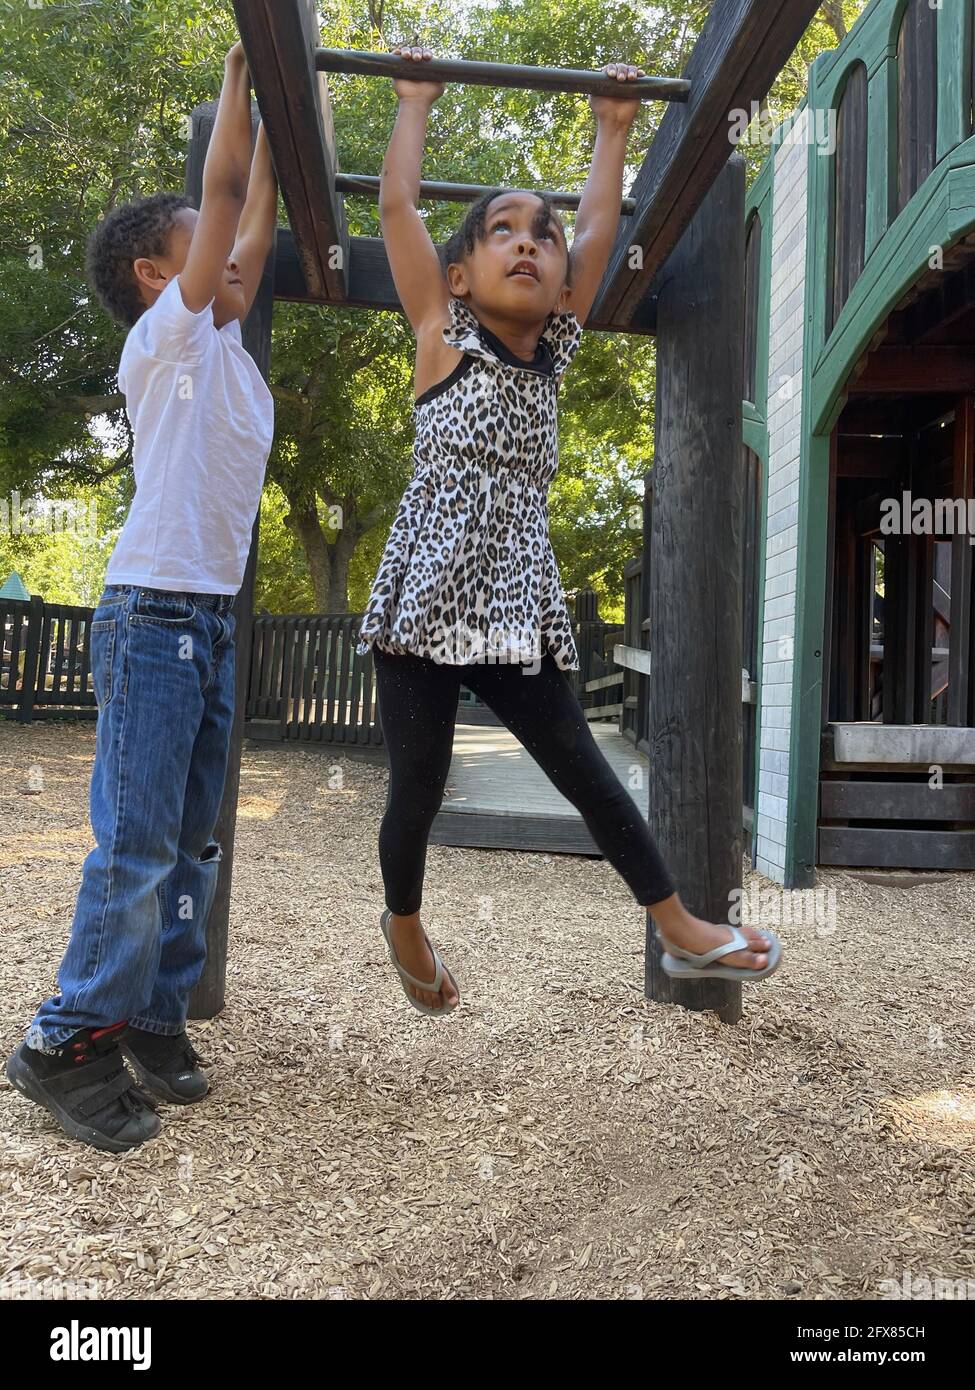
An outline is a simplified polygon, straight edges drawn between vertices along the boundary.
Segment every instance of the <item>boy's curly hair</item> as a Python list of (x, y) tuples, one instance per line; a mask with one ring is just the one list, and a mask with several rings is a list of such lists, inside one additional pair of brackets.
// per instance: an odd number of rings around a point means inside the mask
[(176, 210), (195, 206), (186, 195), (170, 192), (161, 192), (125, 203), (114, 209), (98, 223), (89, 238), (86, 250), (86, 272), (89, 283), (106, 312), (121, 326), (131, 328), (147, 307), (140, 294), (133, 270), (135, 258), (166, 255)]
[[(449, 264), (461, 262), (466, 255), (473, 254), (476, 243), (485, 239), (487, 214), (490, 203), (503, 194), (516, 191), (511, 189), (495, 188), (486, 191), (470, 207), (461, 225), (439, 249), (441, 264), (445, 274)], [(564, 237), (565, 229), (558, 212), (551, 198), (543, 192), (532, 191), (532, 195), (540, 200), (542, 207), (538, 215), (547, 221), (551, 216), (562, 228)], [(566, 274), (566, 285), (572, 285), (572, 255), (569, 247)]]

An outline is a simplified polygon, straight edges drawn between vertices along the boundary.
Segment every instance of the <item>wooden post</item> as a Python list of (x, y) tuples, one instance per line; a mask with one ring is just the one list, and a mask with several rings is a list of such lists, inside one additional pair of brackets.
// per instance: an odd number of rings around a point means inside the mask
[[(651, 544), (650, 825), (686, 906), (694, 914), (718, 923), (729, 922), (732, 892), (742, 884), (742, 606), (743, 466), (741, 445), (743, 372), (745, 163), (733, 153), (658, 277), (658, 385)], [(648, 911), (646, 996), (658, 1002), (674, 1002), (696, 1010), (715, 1009), (726, 1023), (741, 1018), (741, 985), (718, 980), (681, 983), (664, 974)]]
[[(27, 634), (21, 696), (18, 706), (18, 721), (25, 723), (32, 723), (35, 700), (38, 688), (44, 689), (44, 666), (41, 649), (41, 634), (44, 616), (44, 600), (40, 596), (32, 595), (29, 602)], [(12, 686), (16, 685), (17, 674), (15, 669), (11, 674)], [(15, 618), (15, 623), (22, 620)]]
[[(234, 603), (236, 660), (235, 712), (224, 793), (214, 836), (223, 849), (215, 898), (207, 922), (207, 963), (190, 1000), (189, 1015), (193, 1019), (214, 1017), (224, 1005), (230, 898), (242, 745), (252, 637), (254, 584), (256, 571), (260, 517), (255, 517), (250, 551), (244, 577)], [(269, 370), (275, 250), (272, 246), (258, 294), (242, 327), (242, 343), (254, 358), (265, 380)], [(217, 103), (212, 101), (194, 109), (192, 117), (193, 134), (187, 159), (186, 192), (198, 205), (202, 194), (202, 176), (207, 147), (213, 126)], [(260, 116), (256, 105), (252, 105), (252, 135), (255, 140)]]
[[(956, 531), (951, 538), (951, 623), (949, 645), (949, 674), (946, 724), (965, 727), (969, 721), (970, 696), (975, 688), (975, 673), (972, 668), (975, 631), (975, 616), (972, 612), (970, 598), (975, 570), (973, 550), (966, 530)], [(967, 500), (975, 496), (975, 397), (967, 393), (956, 401), (954, 433), (953, 497)]]

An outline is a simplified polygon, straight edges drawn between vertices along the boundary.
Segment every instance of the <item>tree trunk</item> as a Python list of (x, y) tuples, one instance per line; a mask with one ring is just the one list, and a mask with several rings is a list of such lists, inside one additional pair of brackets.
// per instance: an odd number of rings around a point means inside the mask
[(333, 600), (331, 548), (325, 538), (315, 504), (296, 506), (292, 502), (286, 524), (300, 541), (304, 550), (314, 590), (316, 611), (323, 614), (334, 611), (331, 606)]
[(823, 16), (836, 35), (838, 43), (842, 43), (847, 36), (847, 30), (843, 13), (842, 0), (832, 0), (831, 4), (829, 0), (825, 0), (821, 7)]

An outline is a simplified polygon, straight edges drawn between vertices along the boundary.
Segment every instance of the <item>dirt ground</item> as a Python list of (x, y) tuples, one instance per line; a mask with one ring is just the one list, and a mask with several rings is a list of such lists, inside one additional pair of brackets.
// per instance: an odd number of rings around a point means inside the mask
[[(162, 1107), (163, 1134), (127, 1156), (112, 1157), (70, 1140), (45, 1113), (0, 1081), (0, 1296), (131, 1298), (879, 1299), (891, 1280), (975, 1280), (975, 1079), (973, 1075), (975, 876), (955, 874), (903, 888), (824, 871), (828, 921), (777, 924), (787, 953), (776, 977), (746, 990), (744, 1021), (737, 1025), (643, 999), (643, 914), (609, 864), (597, 858), (429, 847), (423, 921), (461, 986), (462, 1009), (443, 1022), (410, 1010), (377, 927), (383, 898), (376, 839), (387, 788), (386, 767), (328, 753), (249, 745), (244, 752), (226, 1010), (189, 1032), (212, 1066), (213, 1093), (197, 1107)], [(86, 814), (94, 724), (20, 726), (0, 720), (2, 1037), (4, 1056), (19, 1042), (37, 1002), (53, 989), (91, 833)]]

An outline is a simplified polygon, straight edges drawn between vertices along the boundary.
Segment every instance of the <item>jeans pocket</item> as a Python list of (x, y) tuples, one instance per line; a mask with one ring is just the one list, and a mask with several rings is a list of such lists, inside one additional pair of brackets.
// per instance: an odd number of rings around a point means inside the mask
[(182, 624), (191, 621), (196, 615), (196, 607), (185, 593), (140, 588), (132, 612), (133, 616), (158, 623), (173, 624)]
[(90, 631), (90, 666), (96, 705), (99, 711), (103, 710), (111, 700), (113, 692), (113, 669), (115, 645), (116, 623), (113, 618), (93, 622)]

